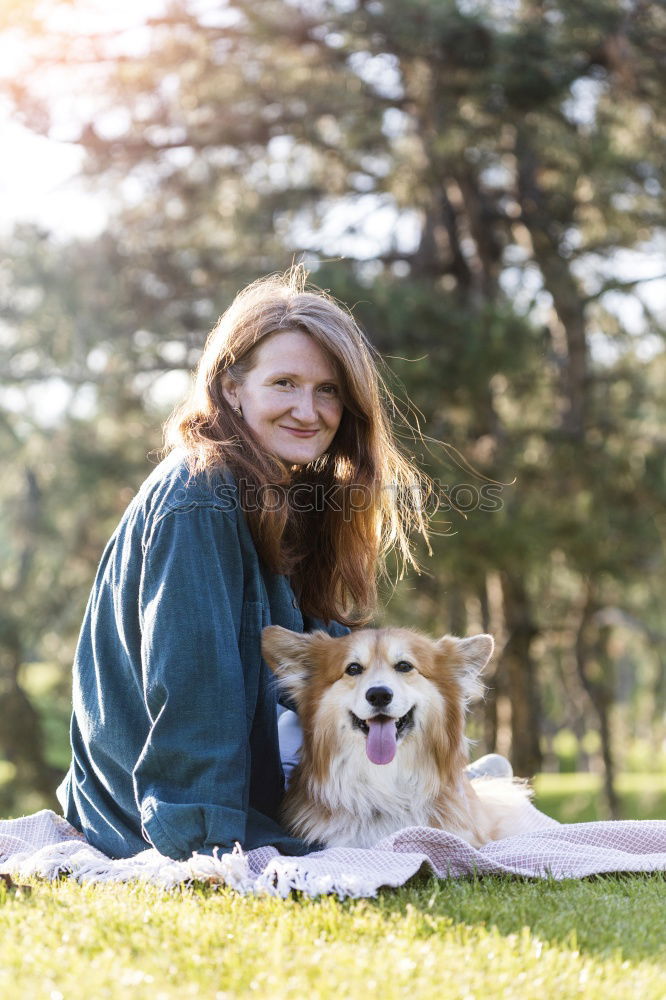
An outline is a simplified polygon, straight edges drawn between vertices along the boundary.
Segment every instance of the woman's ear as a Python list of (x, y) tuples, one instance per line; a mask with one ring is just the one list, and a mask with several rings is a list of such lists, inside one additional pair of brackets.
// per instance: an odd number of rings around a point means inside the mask
[(221, 377), (221, 382), (222, 392), (226, 400), (234, 410), (235, 409), (239, 408), (240, 404), (238, 396), (239, 385), (231, 379), (228, 374), (223, 373)]

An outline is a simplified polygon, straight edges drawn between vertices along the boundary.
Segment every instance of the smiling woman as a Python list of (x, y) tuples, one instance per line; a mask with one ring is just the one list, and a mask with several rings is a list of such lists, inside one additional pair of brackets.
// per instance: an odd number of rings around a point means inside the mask
[[(231, 848), (237, 841), (247, 849), (272, 844), (288, 853), (302, 853), (307, 845), (284, 832), (278, 823), (285, 778), (279, 755), (276, 692), (261, 656), (261, 631), (277, 624), (296, 634), (321, 629), (336, 637), (369, 618), (375, 605), (377, 570), (391, 545), (410, 562), (409, 531), (427, 529), (418, 491), (423, 479), (398, 450), (385, 409), (374, 353), (350, 314), (321, 290), (306, 287), (306, 271), (295, 267), (284, 275), (262, 279), (240, 292), (211, 333), (199, 364), (193, 392), (167, 425), (167, 455), (130, 504), (103, 555), (84, 620), (74, 665), (71, 769), (58, 793), (67, 819), (94, 845), (112, 857), (127, 857), (150, 845), (174, 859)], [(277, 493), (286, 503), (265, 502)]]

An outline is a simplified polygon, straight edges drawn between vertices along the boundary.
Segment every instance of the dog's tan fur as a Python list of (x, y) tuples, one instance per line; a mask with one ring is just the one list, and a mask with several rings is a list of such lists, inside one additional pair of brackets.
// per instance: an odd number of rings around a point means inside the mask
[[(383, 837), (409, 826), (430, 826), (449, 830), (476, 846), (522, 831), (522, 815), (530, 793), (524, 783), (505, 779), (468, 779), (465, 770), (467, 755), (464, 727), (466, 703), (483, 692), (479, 677), (493, 651), (493, 639), (485, 634), (462, 640), (446, 635), (437, 642), (408, 629), (361, 630), (336, 639), (323, 632), (300, 635), (274, 625), (263, 631), (262, 652), (282, 688), (295, 701), (303, 728), (303, 749), (285, 798), (284, 821), (291, 831), (305, 840), (330, 846), (370, 847)], [(410, 726), (398, 740), (394, 758), (384, 765), (371, 762), (366, 752), (366, 737), (353, 720), (372, 720), (377, 713), (365, 697), (370, 686), (388, 686), (394, 698), (382, 716), (410, 717)], [(350, 662), (364, 668), (356, 677), (345, 673)], [(396, 664), (408, 662), (414, 669), (397, 671)]]

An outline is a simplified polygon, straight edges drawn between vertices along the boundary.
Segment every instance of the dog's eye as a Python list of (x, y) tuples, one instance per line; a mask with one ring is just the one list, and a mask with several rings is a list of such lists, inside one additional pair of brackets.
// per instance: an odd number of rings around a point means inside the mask
[(363, 672), (363, 668), (360, 664), (356, 662), (351, 662), (346, 668), (345, 673), (351, 676), (355, 676), (360, 674)]
[(399, 672), (408, 672), (414, 669), (412, 664), (404, 660), (402, 660), (395, 664), (395, 670)]

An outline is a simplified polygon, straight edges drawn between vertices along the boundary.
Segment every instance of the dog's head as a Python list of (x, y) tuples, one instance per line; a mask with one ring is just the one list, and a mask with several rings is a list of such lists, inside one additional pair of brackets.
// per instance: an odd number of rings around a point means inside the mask
[(467, 702), (482, 693), (480, 675), (493, 652), (493, 637), (484, 634), (462, 639), (446, 636), (436, 641), (407, 629), (360, 630), (336, 639), (322, 632), (300, 635), (274, 625), (263, 630), (261, 652), (278, 679), (281, 688), (293, 698), (302, 721), (305, 739), (316, 753), (324, 742), (329, 756), (352, 744), (375, 765), (390, 764), (403, 744), (418, 737), (434, 754), (441, 768), (450, 755), (462, 753), (464, 717)]

